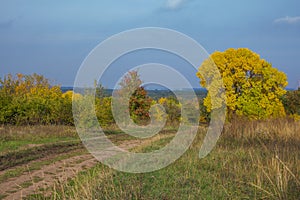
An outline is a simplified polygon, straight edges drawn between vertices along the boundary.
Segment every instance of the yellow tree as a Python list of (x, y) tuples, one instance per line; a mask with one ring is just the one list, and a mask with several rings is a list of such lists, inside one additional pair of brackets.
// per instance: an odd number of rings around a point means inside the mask
[[(246, 48), (235, 49), (231, 48), (223, 52), (216, 52), (212, 54), (210, 58), (203, 62), (199, 69), (197, 76), (201, 79), (200, 83), (203, 87), (207, 87), (207, 76), (214, 78), (211, 74), (214, 74), (211, 66), (216, 65), (221, 75), (225, 90), (226, 98), (226, 103), (229, 114), (234, 114), (243, 115), (253, 119), (264, 119), (270, 117), (278, 117), (285, 116), (284, 107), (280, 99), (286, 92), (285, 88), (287, 85), (287, 79), (286, 75), (275, 68), (273, 68), (271, 64), (265, 60), (261, 59), (259, 55)], [(211, 101), (218, 101), (219, 97), (212, 91), (218, 91), (218, 88), (209, 88), (208, 95), (204, 100), (204, 104), (209, 112), (213, 109)], [(213, 84), (211, 87), (217, 86), (219, 84)]]

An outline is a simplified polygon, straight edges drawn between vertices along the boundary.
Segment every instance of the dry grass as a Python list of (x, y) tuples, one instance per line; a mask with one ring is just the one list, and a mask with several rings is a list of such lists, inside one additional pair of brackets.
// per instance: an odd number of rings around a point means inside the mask
[(224, 133), (225, 137), (233, 137), (237, 139), (253, 139), (257, 138), (274, 140), (279, 139), (283, 141), (296, 140), (300, 141), (300, 121), (295, 121), (289, 118), (273, 119), (257, 121), (248, 121), (247, 119), (239, 118), (234, 118), (231, 122), (226, 124), (224, 128)]
[[(272, 157), (265, 162), (260, 159), (262, 158), (258, 156), (252, 157), (252, 166), (257, 172), (254, 181), (249, 183), (252, 186), (263, 193), (264, 197), (270, 199), (278, 199), (282, 200), (289, 199), (289, 195), (293, 186), (295, 191), (300, 189), (300, 184), (299, 177), (292, 171), (299, 172), (299, 168), (295, 170), (295, 164), (297, 165), (300, 163), (292, 163), (291, 161), (287, 162), (283, 162), (277, 155), (274, 157)], [(293, 168), (294, 170), (290, 169)]]
[(234, 137), (234, 141), (241, 143), (239, 145), (244, 151), (246, 148), (251, 159), (250, 165), (255, 174), (254, 179), (246, 183), (255, 188), (256, 192), (261, 193), (254, 199), (290, 199), (290, 196), (300, 196), (300, 162), (299, 158), (300, 148), (300, 121), (294, 121), (293, 119), (285, 118), (283, 119), (273, 119), (262, 121), (249, 121), (241, 119), (235, 119), (230, 123), (225, 125), (223, 137), (230, 139), (226, 142), (227, 146)]

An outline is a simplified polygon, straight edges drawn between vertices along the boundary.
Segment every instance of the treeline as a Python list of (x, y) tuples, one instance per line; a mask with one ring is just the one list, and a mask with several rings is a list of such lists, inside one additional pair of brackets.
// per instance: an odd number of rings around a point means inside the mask
[[(72, 109), (72, 97), (78, 100), (86, 98), (86, 95), (74, 94), (72, 91), (62, 92), (59, 85), (51, 85), (49, 80), (43, 76), (38, 74), (28, 75), (17, 74), (16, 76), (9, 75), (5, 76), (3, 80), (0, 78), (0, 124), (19, 125), (36, 125), (38, 124), (47, 125), (51, 124), (56, 125), (74, 125)], [(146, 124), (150, 122), (149, 109), (152, 105), (157, 104), (161, 105), (164, 109), (167, 115), (164, 116), (164, 112), (160, 109), (156, 109), (153, 116), (157, 120), (161, 120), (165, 117), (167, 118), (166, 123), (171, 125), (178, 124), (178, 122), (186, 120), (193, 121), (198, 120), (203, 123), (208, 122), (210, 117), (204, 104), (203, 98), (199, 98), (199, 105), (194, 105), (187, 98), (183, 101), (186, 107), (192, 112), (196, 107), (200, 106), (200, 119), (188, 112), (186, 116), (181, 116), (181, 110), (182, 104), (174, 96), (164, 97), (159, 97), (151, 98), (145, 89), (141, 87), (130, 97), (129, 110), (131, 118), (138, 124)], [(112, 98), (106, 95), (104, 88), (101, 86), (97, 86), (95, 100), (95, 113), (101, 126), (109, 126), (115, 124), (114, 118), (112, 114), (111, 107)], [(293, 91), (288, 91), (281, 99), (285, 109), (285, 113), (295, 119), (300, 119), (300, 89)]]
[[(79, 101), (83, 101), (87, 98), (95, 98), (89, 96), (88, 91), (86, 95), (75, 94), (71, 91), (62, 92), (59, 85), (51, 85), (49, 80), (43, 76), (38, 74), (28, 75), (18, 74), (15, 76), (9, 75), (0, 80), (0, 124), (15, 125), (35, 125), (39, 124), (44, 125), (74, 125), (72, 109), (72, 98)], [(163, 106), (167, 114), (167, 124), (175, 124), (182, 120), (181, 114), (181, 105), (176, 98), (172, 96), (165, 98), (160, 98), (156, 100), (148, 96), (147, 92), (142, 86), (131, 96), (129, 110), (131, 118), (135, 121), (133, 122), (144, 125), (150, 122), (149, 110), (151, 106), (158, 103)], [(96, 86), (95, 103), (95, 112), (101, 126), (109, 126), (115, 123), (111, 108), (112, 97), (107, 95), (103, 87), (100, 85)], [(154, 117), (159, 120), (163, 120), (163, 110), (156, 110)]]
[[(172, 98), (176, 98), (175, 94), (170, 90), (166, 89), (160, 90), (162, 89), (151, 89), (149, 90), (146, 88), (148, 96), (157, 101), (161, 98), (164, 97)], [(205, 98), (207, 94), (207, 90), (205, 89), (200, 89), (196, 88), (192, 91), (187, 89), (188, 90), (177, 90), (176, 93), (179, 94), (187, 99), (191, 97), (192, 96), (191, 93), (194, 92), (196, 96), (200, 99), (201, 99)], [(104, 97), (108, 97), (112, 96), (114, 89), (108, 89), (104, 88), (100, 91), (102, 91), (102, 94), (100, 94)], [(72, 87), (61, 87), (62, 92), (64, 93), (69, 91), (73, 91), (75, 89)], [(101, 87), (103, 86), (98, 85)], [(77, 91), (79, 90), (78, 88)]]

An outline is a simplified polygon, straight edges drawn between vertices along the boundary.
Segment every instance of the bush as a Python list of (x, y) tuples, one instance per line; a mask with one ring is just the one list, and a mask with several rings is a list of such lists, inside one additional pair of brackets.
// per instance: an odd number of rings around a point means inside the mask
[(26, 75), (18, 74), (14, 77), (10, 75), (5, 76), (3, 80), (0, 80), (0, 103), (1, 107), (0, 114), (0, 124), (24, 125), (47, 124), (73, 124), (72, 117), (72, 108), (71, 110), (72, 103), (71, 99), (62, 98), (62, 92), (59, 85), (51, 86), (48, 79), (43, 76), (35, 74), (31, 75)]
[(298, 90), (292, 91), (288, 91), (286, 95), (284, 96), (282, 100), (285, 108), (286, 113), (291, 116), (292, 116), (297, 119), (298, 118), (300, 118), (300, 87)]

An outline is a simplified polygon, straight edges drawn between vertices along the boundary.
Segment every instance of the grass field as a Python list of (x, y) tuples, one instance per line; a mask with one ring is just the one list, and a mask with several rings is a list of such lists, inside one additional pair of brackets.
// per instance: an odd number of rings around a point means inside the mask
[[(56, 182), (49, 192), (39, 191), (39, 194), (27, 196), (26, 199), (283, 199), (299, 199), (300, 195), (300, 123), (285, 119), (260, 122), (252, 122), (237, 120), (227, 124), (221, 137), (213, 151), (205, 158), (199, 159), (198, 155), (207, 127), (199, 127), (199, 133), (193, 144), (183, 156), (171, 165), (161, 170), (149, 173), (137, 174), (132, 174), (115, 171), (99, 163), (92, 167), (82, 171), (67, 182)], [(165, 131), (169, 136), (149, 143), (141, 147), (136, 147), (133, 151), (148, 152), (161, 148), (171, 140), (173, 131)], [(62, 138), (66, 138), (66, 143), (76, 142), (76, 134), (67, 128), (65, 132), (58, 134)], [(41, 137), (34, 140), (38, 145), (43, 139), (48, 145), (52, 145), (57, 138), (52, 140), (50, 136), (45, 137), (41, 133)], [(114, 130), (110, 132), (111, 137), (117, 142), (119, 137), (123, 140), (131, 140), (132, 138), (120, 133), (114, 134)], [(22, 152), (26, 146), (24, 141), (24, 146), (18, 151)], [(48, 163), (39, 163), (38, 167)], [(2, 177), (2, 181), (8, 180)], [(14, 134), (11, 134), (12, 139)]]

